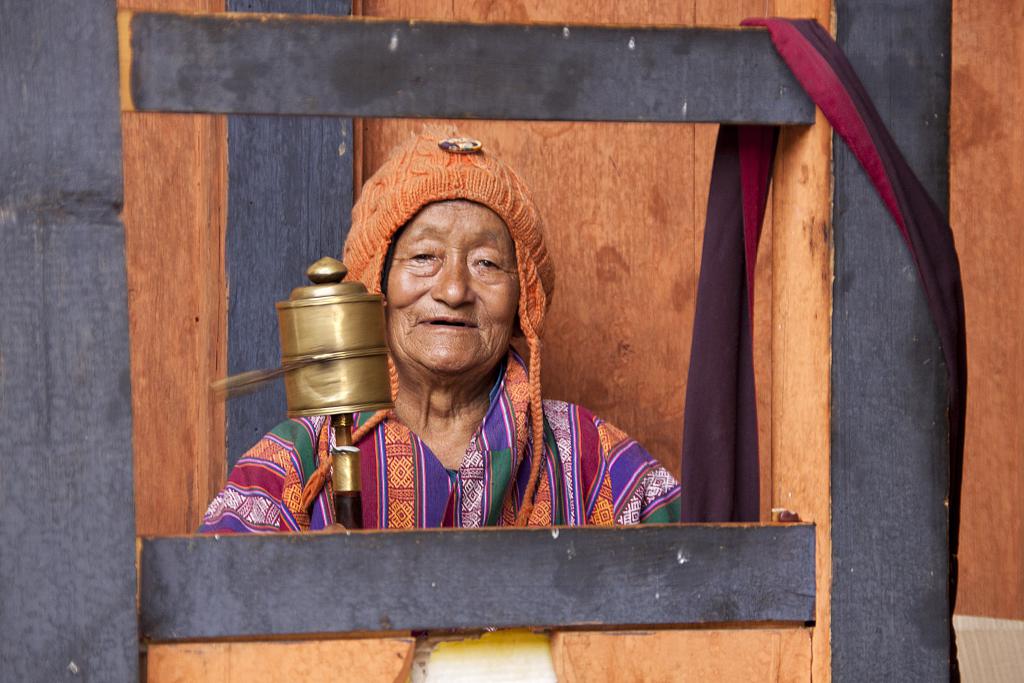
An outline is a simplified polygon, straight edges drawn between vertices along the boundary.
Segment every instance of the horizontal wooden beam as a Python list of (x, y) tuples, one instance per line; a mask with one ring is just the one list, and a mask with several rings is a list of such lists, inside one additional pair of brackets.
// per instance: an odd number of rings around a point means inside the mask
[(141, 629), (144, 639), (159, 641), (298, 634), (533, 626), (654, 625), (813, 620), (815, 594), (813, 525), (783, 526), (668, 526), (631, 528), (495, 529), (458, 531), (361, 532), (274, 536), (170, 537), (144, 539), (141, 552)]
[(123, 12), (121, 16), (122, 108), (155, 111), (397, 117), (811, 124), (815, 108), (771, 47), (766, 31), (738, 29), (457, 24), (269, 14), (183, 14)]

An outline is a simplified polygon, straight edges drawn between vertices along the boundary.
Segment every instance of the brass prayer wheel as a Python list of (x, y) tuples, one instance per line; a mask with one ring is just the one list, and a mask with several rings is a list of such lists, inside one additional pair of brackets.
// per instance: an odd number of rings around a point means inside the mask
[(282, 367), (289, 369), (284, 378), (288, 416), (336, 415), (377, 410), (393, 406), (390, 390), (382, 297), (369, 293), (360, 282), (342, 282), (347, 272), (344, 263), (326, 256), (310, 266), (306, 273), (313, 284), (294, 289), (288, 300), (277, 303), (282, 359)]

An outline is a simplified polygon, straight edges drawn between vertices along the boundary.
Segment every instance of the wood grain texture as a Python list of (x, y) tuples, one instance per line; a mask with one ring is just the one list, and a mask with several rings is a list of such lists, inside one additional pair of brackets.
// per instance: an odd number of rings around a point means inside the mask
[(811, 681), (811, 628), (757, 629), (632, 632), (559, 632), (552, 635), (552, 654), (558, 679), (563, 683), (616, 683), (620, 681), (656, 681), (740, 683), (803, 683)]
[[(816, 610), (812, 641), (812, 679), (817, 683), (831, 680), (830, 640), (832, 563), (831, 559), (830, 450), (830, 401), (832, 270), (832, 131), (819, 110), (815, 125), (809, 128), (784, 128), (780, 135), (771, 201), (773, 223), (771, 263), (771, 397), (771, 505), (797, 511), (804, 520), (816, 524)], [(774, 0), (775, 16), (816, 18), (826, 28), (830, 27), (831, 0)]]
[[(188, 116), (128, 112), (122, 114), (125, 191), (124, 211), (131, 348), (134, 467), (138, 534), (188, 533), (198, 527), (209, 500), (224, 482), (224, 409), (209, 392), (209, 383), (226, 373), (226, 306), (224, 276), (224, 228), (226, 220), (226, 120), (222, 117), (203, 115)], [(219, 11), (224, 5), (217, 1), (164, 2), (140, 0), (120, 3), (120, 8)]]
[(1018, 124), (1024, 100), (1024, 5), (987, 0), (971, 2), (953, 1), (951, 135), (950, 148), (951, 220), (962, 267), (968, 335), (968, 363), (970, 368), (960, 540), (960, 577), (957, 613), (1017, 619), (1024, 619), (1024, 387), (1021, 382), (1024, 365), (1024, 256), (1024, 129)]
[[(155, 641), (387, 630), (474, 629), (496, 627), (765, 622), (807, 622), (814, 614), (814, 528), (806, 525), (756, 526), (670, 525), (632, 528), (488, 529), (459, 531), (366, 532), (154, 538), (142, 540), (140, 621), (143, 637)], [(327, 570), (332, 576), (359, 577), (351, 589), (340, 590), (337, 582), (323, 580)]]
[(765, 31), (715, 28), (674, 28), (484, 24), (352, 20), (275, 16), (137, 13), (124, 23), (130, 30), (130, 99), (137, 110), (159, 111), (391, 117), (420, 116), (546, 120), (667, 121), (725, 121), (739, 123), (809, 123), (814, 108), (771, 47)]
[(113, 6), (99, 0), (68, 0), (47, 5), (4, 0), (0, 2), (0, 136), (5, 146), (0, 158), (0, 432), (0, 632), (0, 678), (6, 681), (56, 681), (77, 675), (86, 680), (133, 680), (138, 678), (135, 591), (128, 327), (123, 227), (118, 215), (122, 204), (115, 12)]
[[(279, 330), (274, 302), (285, 300), (293, 287), (305, 285), (304, 271), (312, 262), (324, 256), (340, 256), (350, 222), (353, 189), (351, 120), (326, 117), (259, 116), (232, 115), (228, 117), (228, 171), (225, 275), (228, 298), (227, 362), (229, 374), (280, 365)], [(240, 455), (285, 417), (286, 407), (283, 382), (278, 381), (258, 392), (233, 399), (226, 406), (227, 467), (229, 471)], [(288, 1), (276, 0), (229, 0), (228, 11), (286, 11), (298, 13), (346, 15), (350, 10), (349, 3), (325, 0)]]
[(151, 683), (249, 683), (256, 680), (265, 683), (286, 683), (321, 680), (325, 681), (344, 680), (372, 683), (403, 683), (408, 680), (416, 640), (409, 638), (357, 638), (339, 640), (281, 641), (218, 643), (153, 644), (148, 647), (146, 682)]
[[(835, 282), (834, 286), (831, 442), (832, 553), (833, 565), (831, 634), (833, 677), (843, 680), (944, 680), (950, 672), (948, 508), (949, 468), (947, 375), (938, 341), (917, 272), (896, 225), (848, 147), (835, 140)], [(909, 163), (940, 207), (948, 200), (947, 178), (950, 4), (933, 0), (902, 0), (896, 2), (837, 0), (837, 39)]]

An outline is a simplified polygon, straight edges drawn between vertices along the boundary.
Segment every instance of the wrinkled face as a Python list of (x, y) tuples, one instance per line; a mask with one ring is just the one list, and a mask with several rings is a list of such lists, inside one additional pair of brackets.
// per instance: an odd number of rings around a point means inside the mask
[(415, 367), (440, 376), (489, 373), (507, 353), (515, 322), (519, 297), (519, 289), (514, 244), (502, 219), (488, 207), (468, 201), (456, 200), (428, 204), (406, 226), (395, 245), (392, 264), (387, 283), (387, 317), (388, 339), (392, 355), (400, 370)]

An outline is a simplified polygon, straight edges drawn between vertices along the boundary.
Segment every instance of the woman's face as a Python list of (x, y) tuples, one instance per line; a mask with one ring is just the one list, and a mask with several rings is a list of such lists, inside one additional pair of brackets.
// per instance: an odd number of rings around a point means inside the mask
[(474, 375), (490, 372), (507, 353), (518, 307), (519, 289), (514, 244), (502, 219), (489, 208), (469, 201), (456, 200), (428, 204), (406, 226), (395, 245), (387, 286), (387, 325), (390, 350), (399, 369), (415, 367), (437, 375), (448, 376), (470, 373)]

